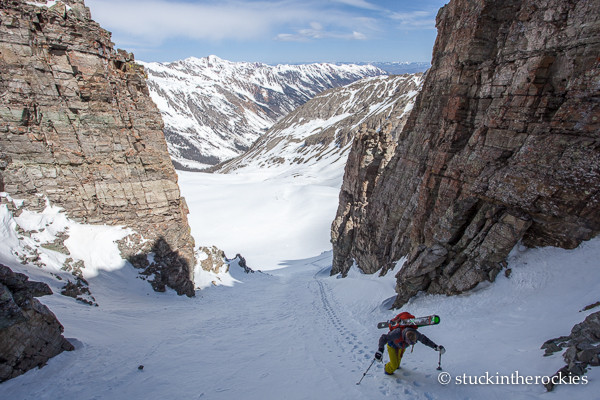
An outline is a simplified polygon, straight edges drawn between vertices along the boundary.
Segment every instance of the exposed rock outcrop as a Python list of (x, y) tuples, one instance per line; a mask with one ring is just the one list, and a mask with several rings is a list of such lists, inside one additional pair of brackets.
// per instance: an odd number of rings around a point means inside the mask
[(584, 321), (574, 326), (570, 335), (550, 340), (545, 343), (542, 347), (545, 351), (545, 357), (565, 348), (567, 349), (562, 356), (567, 364), (554, 375), (557, 379), (553, 379), (545, 385), (548, 391), (552, 391), (557, 384), (565, 383), (573, 381), (573, 377), (581, 377), (586, 371), (589, 366), (600, 366), (600, 312), (596, 312), (586, 317)]
[(53, 293), (45, 283), (29, 281), (25, 275), (13, 272), (10, 268), (0, 264), (0, 382), (20, 375), (33, 368), (44, 366), (48, 359), (66, 350), (69, 351), (75, 349), (62, 335), (64, 329), (55, 316), (47, 307), (34, 298)]
[(71, 297), (85, 304), (92, 306), (98, 306), (95, 299), (92, 295), (89, 289), (89, 283), (83, 278), (77, 277), (73, 283), (70, 279), (61, 290), (61, 294), (65, 296)]
[[(126, 225), (138, 233), (127, 238), (121, 244), (123, 256), (128, 258), (140, 253), (158, 252), (158, 258), (166, 261), (161, 264), (162, 281), (180, 294), (194, 295), (192, 276), (195, 261), (185, 201), (180, 195), (176, 174), (168, 154), (160, 113), (150, 98), (143, 68), (135, 63), (132, 55), (120, 50), (115, 52), (109, 33), (92, 20), (82, 0), (65, 0), (49, 8), (21, 0), (2, 2), (0, 13), (0, 190), (25, 201), (24, 209), (39, 210), (45, 206), (44, 198), (65, 209), (69, 217), (81, 222), (93, 224)], [(166, 245), (156, 245), (162, 239)]]
[[(600, 1), (516, 0), (499, 2), (488, 0), (453, 0), (437, 14), (438, 33), (431, 68), (408, 121), (398, 138), (394, 155), (385, 167), (367, 162), (358, 168), (348, 163), (338, 214), (332, 228), (334, 251), (333, 274), (346, 273), (354, 261), (365, 272), (387, 271), (405, 255), (408, 259), (397, 275), (397, 298), (394, 306), (399, 307), (418, 292), (454, 294), (469, 290), (482, 281), (492, 280), (503, 267), (505, 258), (519, 240), (529, 246), (557, 246), (572, 248), (600, 233), (600, 58)], [(371, 144), (356, 142), (350, 158), (360, 160), (385, 151), (385, 140), (374, 138)]]
[(212, 272), (216, 274), (222, 271), (227, 272), (229, 268), (226, 257), (224, 252), (215, 246), (207, 247), (203, 246), (198, 249), (199, 261), (201, 266), (203, 270)]

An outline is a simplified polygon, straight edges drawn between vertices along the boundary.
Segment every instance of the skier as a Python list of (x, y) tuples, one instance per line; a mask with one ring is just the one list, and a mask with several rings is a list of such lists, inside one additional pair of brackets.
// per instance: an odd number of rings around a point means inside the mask
[(407, 347), (415, 345), (418, 341), (427, 346), (443, 354), (445, 353), (445, 347), (437, 345), (426, 336), (417, 331), (415, 326), (396, 325), (394, 322), (404, 319), (415, 318), (413, 315), (407, 312), (402, 312), (392, 319), (389, 324), (390, 332), (384, 334), (380, 337), (378, 350), (375, 354), (375, 360), (382, 362), (384, 346), (387, 343), (388, 352), (390, 361), (385, 366), (385, 374), (392, 375), (395, 370), (399, 368), (402, 357)]

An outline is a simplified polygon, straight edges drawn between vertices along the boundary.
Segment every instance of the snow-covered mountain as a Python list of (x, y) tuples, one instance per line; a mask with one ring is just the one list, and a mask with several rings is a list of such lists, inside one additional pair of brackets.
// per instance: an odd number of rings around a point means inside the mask
[(230, 172), (275, 170), (279, 173), (290, 172), (294, 175), (318, 173), (328, 165), (338, 165), (339, 176), (341, 177), (349, 149), (355, 134), (362, 129), (383, 129), (400, 131), (414, 103), (415, 98), (421, 86), (423, 74), (369, 77), (343, 87), (328, 90), (318, 95), (282, 119), (257, 141), (248, 152), (220, 166), (217, 171), (226, 173)]
[(382, 75), (386, 72), (371, 65), (358, 66), (354, 65), (314, 64), (300, 65), (279, 65), (273, 66), (260, 63), (232, 62), (213, 56), (202, 58), (191, 58), (166, 64), (141, 62), (148, 74), (148, 85), (153, 99), (161, 111), (165, 124), (165, 133), (170, 153), (176, 167), (204, 168), (237, 156), (245, 151), (278, 120), (322, 91), (348, 84), (365, 77)]

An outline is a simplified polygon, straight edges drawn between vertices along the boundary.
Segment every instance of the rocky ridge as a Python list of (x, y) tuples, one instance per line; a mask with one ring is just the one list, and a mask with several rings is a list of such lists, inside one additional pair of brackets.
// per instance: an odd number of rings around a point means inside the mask
[(508, 253), (520, 241), (529, 246), (556, 246), (572, 248), (600, 233), (600, 92), (597, 83), (600, 79), (600, 1), (512, 0), (508, 2), (452, 0), (437, 15), (438, 37), (435, 44), (432, 64), (408, 121), (398, 138), (393, 156), (384, 168), (354, 167), (350, 160), (371, 157), (373, 146), (363, 146), (359, 137), (352, 149), (344, 179), (337, 216), (332, 226), (334, 257), (332, 274), (345, 274), (354, 261), (363, 271), (387, 273), (401, 259), (406, 260), (397, 274), (397, 298), (393, 307), (399, 307), (419, 292), (455, 294), (471, 289), (483, 281), (492, 281), (503, 267)]
[(385, 135), (405, 123), (422, 83), (423, 73), (418, 74), (395, 76), (382, 76), (365, 78), (345, 86), (324, 91), (293, 111), (277, 123), (272, 128), (253, 144), (250, 150), (235, 159), (217, 166), (216, 171), (223, 173), (230, 173), (242, 170), (270, 170), (274, 171), (295, 170), (299, 173), (308, 173), (305, 169), (313, 165), (333, 164), (341, 160), (345, 161), (355, 135), (363, 136), (368, 132)]
[(584, 321), (578, 324), (573, 327), (569, 336), (564, 336), (546, 341), (541, 348), (545, 350), (544, 356), (549, 356), (556, 352), (561, 351), (566, 347), (567, 349), (563, 354), (563, 358), (567, 364), (563, 367), (553, 376), (557, 378), (544, 385), (548, 391), (552, 391), (557, 384), (572, 381), (574, 377), (580, 377), (584, 375), (589, 366), (600, 366), (600, 312), (596, 312), (586, 317)]
[(10, 379), (22, 374), (31, 369), (44, 366), (48, 359), (66, 350), (69, 351), (74, 349), (73, 345), (66, 340), (62, 335), (64, 329), (55, 316), (47, 307), (34, 298), (51, 294), (51, 289), (45, 283), (29, 281), (27, 276), (14, 272), (5, 265), (0, 264), (0, 382)]
[(177, 168), (203, 169), (242, 154), (277, 121), (319, 93), (330, 88), (342, 86), (365, 77), (384, 75), (384, 71), (373, 66), (321, 64), (293, 65), (268, 65), (260, 63), (232, 62), (212, 56), (201, 58), (191, 58), (170, 63), (142, 63), (148, 73), (148, 84), (151, 95), (162, 113), (165, 123), (165, 134), (171, 156)]
[[(153, 253), (154, 289), (174, 288), (179, 294), (194, 295), (193, 274), (195, 260), (185, 201), (180, 195), (176, 174), (168, 155), (160, 113), (150, 98), (143, 68), (135, 63), (133, 55), (114, 49), (110, 34), (93, 21), (83, 0), (65, 0), (50, 7), (24, 1), (3, 1), (0, 13), (0, 79), (0, 192), (6, 192), (15, 199), (24, 200), (18, 208), (37, 211), (43, 210), (48, 203), (63, 208), (70, 218), (82, 223), (126, 226), (135, 231), (120, 242), (121, 253), (139, 267), (148, 267), (147, 254)], [(1, 200), (4, 207), (12, 207), (4, 195)]]

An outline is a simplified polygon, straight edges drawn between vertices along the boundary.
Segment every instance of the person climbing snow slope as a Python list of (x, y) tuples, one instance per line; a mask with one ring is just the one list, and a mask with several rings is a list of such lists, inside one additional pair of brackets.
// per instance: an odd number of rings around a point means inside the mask
[(392, 375), (400, 366), (401, 361), (405, 351), (409, 347), (419, 342), (443, 354), (445, 353), (445, 348), (436, 344), (426, 336), (417, 331), (417, 326), (411, 325), (405, 325), (399, 324), (400, 320), (405, 320), (416, 317), (407, 312), (402, 312), (392, 319), (389, 325), (390, 331), (380, 337), (379, 342), (378, 350), (375, 354), (375, 360), (382, 362), (384, 346), (387, 342), (387, 346), (389, 357), (389, 361), (384, 367), (386, 375)]

